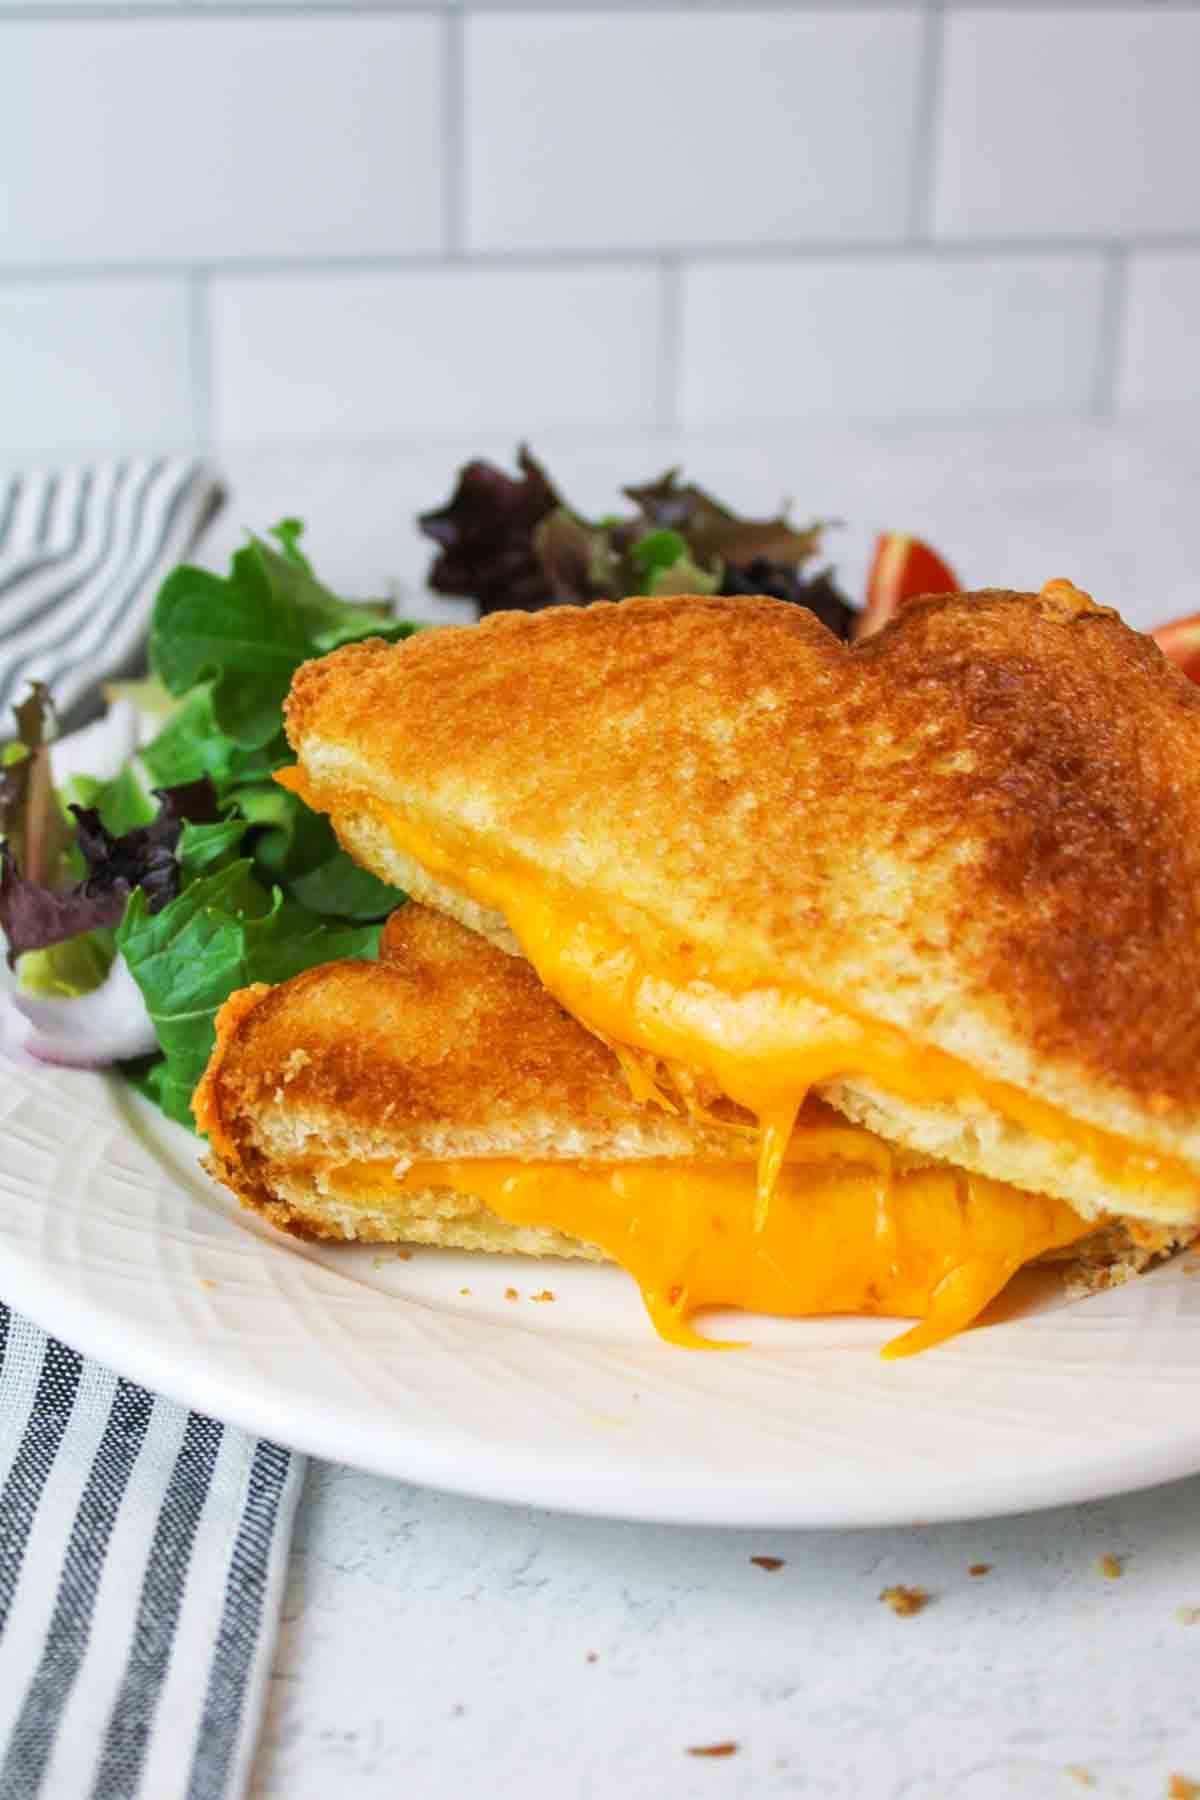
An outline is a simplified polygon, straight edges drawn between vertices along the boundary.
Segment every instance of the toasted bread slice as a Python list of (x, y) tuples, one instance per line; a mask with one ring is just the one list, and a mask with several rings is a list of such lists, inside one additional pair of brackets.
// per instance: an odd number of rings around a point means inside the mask
[(765, 1120), (767, 1185), (799, 1098), (811, 1087), (886, 1137), (965, 1168), (1067, 1200), (1087, 1217), (1118, 1213), (1185, 1227), (1200, 1221), (1200, 693), (1142, 636), (1062, 582), (1036, 595), (990, 592), (920, 601), (861, 647), (843, 646), (805, 610), (767, 599), (674, 597), (492, 617), (477, 627), (434, 630), (397, 645), (355, 644), (299, 670), (287, 707), (288, 732), (300, 764), (283, 778), (329, 814), (344, 845), (370, 868), (532, 961), (546, 985), (590, 1029), (641, 1059), (648, 1075), (702, 1102), (720, 1092)]
[[(1085, 1250), (1093, 1232), (1071, 1207), (905, 1156), (814, 1100), (802, 1110), (769, 1219), (755, 1227), (754, 1131), (731, 1112), (718, 1125), (634, 1103), (614, 1055), (559, 1008), (524, 961), (507, 956), (449, 919), (410, 904), (388, 923), (379, 964), (346, 962), (315, 969), (273, 989), (257, 986), (232, 997), (219, 1016), (217, 1048), (195, 1102), (198, 1122), (210, 1137), (212, 1172), (274, 1224), (305, 1235), (619, 1261), (636, 1277), (658, 1329), (675, 1342), (696, 1343), (687, 1318), (700, 1306), (724, 1301), (782, 1313), (865, 1311), (924, 1318), (902, 1342), (907, 1351), (937, 1341), (969, 1322), (1021, 1264), (1047, 1253)], [(1152, 1250), (1110, 1230), (1088, 1278), (1106, 1279)]]

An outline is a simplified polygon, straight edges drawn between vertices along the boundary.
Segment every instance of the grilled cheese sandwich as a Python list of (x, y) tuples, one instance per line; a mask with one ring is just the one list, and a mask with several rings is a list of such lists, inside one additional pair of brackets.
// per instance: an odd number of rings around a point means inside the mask
[(757, 1226), (763, 1227), (797, 1113), (813, 1091), (884, 1136), (978, 1174), (1064, 1200), (1085, 1218), (1119, 1213), (1182, 1229), (1200, 1223), (1200, 1015), (1189, 973), (1200, 975), (1200, 697), (1147, 642), (1064, 583), (1035, 596), (988, 594), (918, 604), (869, 644), (850, 651), (799, 610), (771, 601), (668, 599), (492, 619), (392, 646), (354, 646), (299, 671), (287, 711), (298, 767), (279, 778), (329, 814), (345, 846), (369, 867), (531, 961), (546, 986), (575, 1017), (618, 1052), (640, 1099), (710, 1115), (720, 1096), (759, 1121)]
[(399, 1241), (617, 1261), (636, 1279), (659, 1334), (675, 1344), (712, 1347), (690, 1323), (695, 1312), (720, 1305), (787, 1316), (860, 1312), (921, 1320), (885, 1352), (900, 1356), (941, 1341), (971, 1323), (1022, 1264), (1091, 1239), (1094, 1227), (1066, 1203), (913, 1158), (817, 1102), (807, 1103), (790, 1138), (765, 1221), (757, 1222), (754, 1135), (747, 1117), (730, 1113), (709, 1123), (636, 1103), (611, 1052), (558, 1007), (528, 967), (442, 915), (409, 904), (390, 921), (380, 964), (329, 964), (275, 988), (245, 989), (221, 1009), (216, 1050), (195, 1102), (197, 1122), (208, 1135), (214, 1173), (277, 1226), (335, 1240)]

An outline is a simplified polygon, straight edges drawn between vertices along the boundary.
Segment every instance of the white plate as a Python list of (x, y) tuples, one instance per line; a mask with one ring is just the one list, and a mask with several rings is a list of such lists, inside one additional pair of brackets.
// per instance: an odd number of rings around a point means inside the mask
[(1071, 1305), (1041, 1292), (1014, 1315), (909, 1361), (884, 1363), (875, 1352), (896, 1327), (880, 1321), (720, 1321), (723, 1333), (752, 1337), (754, 1349), (711, 1354), (674, 1350), (656, 1340), (630, 1282), (616, 1269), (416, 1251), (308, 1248), (259, 1224), (199, 1170), (199, 1146), (114, 1078), (1, 1064), (0, 1069), (0, 1294), (48, 1329), (149, 1387), (305, 1451), (388, 1475), (491, 1498), (628, 1518), (731, 1525), (854, 1526), (981, 1516), (1097, 1497), (1200, 1470), (1200, 1283), (1187, 1256), (1124, 1288)]

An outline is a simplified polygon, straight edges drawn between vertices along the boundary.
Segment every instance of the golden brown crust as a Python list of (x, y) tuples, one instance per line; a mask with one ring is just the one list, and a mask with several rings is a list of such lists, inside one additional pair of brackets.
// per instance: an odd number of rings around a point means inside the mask
[(1023, 1019), (1035, 1054), (1048, 1060), (1070, 1059), (1100, 1080), (1119, 1082), (1159, 1114), (1200, 1101), (1200, 722), (1200, 693), (1155, 646), (1106, 609), (1066, 609), (1028, 596), (976, 596), (967, 634), (960, 602), (935, 599), (915, 608), (905, 627), (861, 648), (864, 669), (883, 669), (905, 699), (893, 709), (899, 727), (913, 733), (931, 713), (938, 719), (927, 753), (949, 759), (964, 745), (970, 757), (905, 806), (899, 769), (879, 783), (887, 810), (946, 845), (966, 828), (978, 848), (975, 863), (961, 875), (946, 926), (971, 950), (973, 980)]
[(923, 600), (856, 649), (841, 645), (805, 610), (766, 599), (677, 597), (492, 617), (479, 626), (423, 633), (400, 645), (357, 644), (299, 670), (288, 705), (288, 733), (304, 764), (324, 755), (421, 826), (480, 855), (514, 855), (635, 922), (638, 942), (691, 953), (720, 983), (806, 982), (996, 1075), (1097, 1115), (1099, 1090), (1119, 1109), (1115, 1130), (1143, 1118), (1162, 1142), (1200, 1136), (1200, 692), (1113, 613), (1063, 596), (988, 592)]

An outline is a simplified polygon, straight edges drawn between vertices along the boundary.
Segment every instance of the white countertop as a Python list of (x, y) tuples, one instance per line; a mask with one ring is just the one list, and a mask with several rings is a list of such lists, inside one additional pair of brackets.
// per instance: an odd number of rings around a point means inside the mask
[[(1200, 1608), (1200, 1480), (1134, 1497), (1005, 1521), (879, 1532), (745, 1533), (599, 1522), (466, 1501), (315, 1464), (303, 1496), (254, 1800), (399, 1800), (521, 1795), (531, 1800), (768, 1800), (793, 1794), (877, 1800), (1079, 1800), (1090, 1774), (1096, 1796), (1165, 1800), (1172, 1773), (1200, 1779), (1200, 1623), (1184, 1623), (1180, 1609)], [(933, 1598), (920, 1614), (898, 1618), (877, 1596), (892, 1583), (924, 1587)], [(692, 1759), (688, 1746), (738, 1743), (730, 1758)], [(1118, 1580), (1101, 1574), (1101, 1557), (1127, 1557)], [(770, 1573), (748, 1560), (759, 1553), (785, 1559)]]
[[(1019, 1519), (897, 1531), (751, 1534), (588, 1521), (438, 1495), (315, 1463), (301, 1503), (286, 1606), (253, 1791), (256, 1800), (524, 1795), (533, 1800), (675, 1800), (803, 1794), (887, 1800), (1065, 1800), (1083, 1793), (1161, 1800), (1174, 1774), (1200, 1782), (1200, 1479), (1136, 1496)], [(886, 526), (931, 538), (970, 585), (1032, 586), (1064, 574), (1142, 626), (1200, 608), (1200, 441), (1101, 425), (818, 435), (739, 443), (542, 443), (536, 446), (573, 501), (593, 513), (610, 510), (618, 481), (648, 477), (674, 461), (725, 499), (764, 512), (790, 494), (798, 515), (848, 520), (829, 546), (852, 591), (861, 581), (874, 532)], [(222, 560), (243, 524), (260, 529), (286, 512), (309, 519), (308, 545), (320, 574), (346, 592), (413, 590), (429, 560), (411, 515), (447, 497), (457, 463), (474, 451), (505, 457), (509, 443), (231, 454), (222, 460), (233, 497), (203, 560)], [(893, 1582), (927, 1589), (932, 1600), (918, 1615), (898, 1618), (877, 1596)], [(730, 1756), (693, 1758), (688, 1747), (735, 1742)], [(1104, 1555), (1125, 1559), (1118, 1580), (1100, 1572)], [(768, 1573), (749, 1558), (777, 1555), (785, 1566)]]

